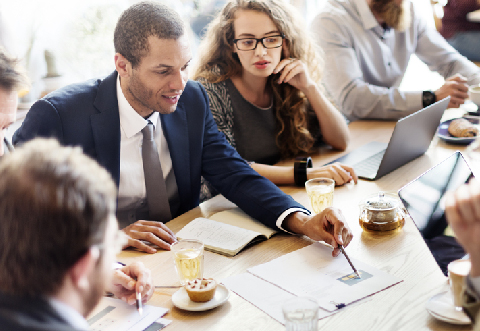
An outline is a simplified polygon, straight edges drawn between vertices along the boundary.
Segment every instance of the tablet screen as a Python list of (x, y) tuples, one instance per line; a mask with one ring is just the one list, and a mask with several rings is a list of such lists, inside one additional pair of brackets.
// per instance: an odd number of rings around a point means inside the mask
[(452, 155), (417, 178), (399, 190), (398, 194), (411, 218), (416, 225), (435, 259), (445, 275), (447, 275), (447, 266), (450, 261), (464, 257), (465, 253), (463, 249), (455, 239), (454, 235), (445, 218), (444, 211), (444, 207), (445, 193), (450, 190), (454, 190), (463, 184), (468, 182), (473, 176), (472, 172), (460, 152), (457, 152)]

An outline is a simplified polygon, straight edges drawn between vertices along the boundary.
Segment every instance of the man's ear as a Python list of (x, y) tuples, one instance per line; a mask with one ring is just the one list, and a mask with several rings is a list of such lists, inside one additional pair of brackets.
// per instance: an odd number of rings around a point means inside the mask
[(75, 287), (80, 288), (84, 290), (88, 290), (90, 286), (89, 281), (89, 276), (94, 270), (100, 255), (100, 250), (96, 247), (92, 247), (69, 269), (68, 273), (72, 282)]
[(129, 75), (130, 75), (131, 69), (132, 68), (131, 64), (124, 56), (119, 53), (116, 53), (114, 57), (115, 65), (117, 71), (120, 77), (125, 77)]

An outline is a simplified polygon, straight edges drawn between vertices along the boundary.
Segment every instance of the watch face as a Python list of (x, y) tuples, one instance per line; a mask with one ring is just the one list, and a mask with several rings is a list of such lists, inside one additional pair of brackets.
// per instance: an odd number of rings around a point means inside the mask
[(434, 103), (436, 98), (435, 94), (433, 92), (429, 91), (425, 91), (424, 90), (422, 99), (423, 103), (424, 108), (425, 107)]

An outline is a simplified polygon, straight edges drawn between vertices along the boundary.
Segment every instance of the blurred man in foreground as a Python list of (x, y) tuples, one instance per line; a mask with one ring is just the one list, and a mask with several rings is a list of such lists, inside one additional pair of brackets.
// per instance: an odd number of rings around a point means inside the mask
[(142, 300), (146, 302), (153, 293), (150, 273), (140, 262), (113, 271), (115, 256), (122, 246), (120, 234), (115, 216), (116, 188), (109, 174), (94, 161), (82, 153), (80, 148), (62, 147), (53, 140), (38, 139), (30, 142), (3, 158), (0, 166), (0, 330), (89, 330), (86, 318), (107, 290), (132, 305), (137, 290), (142, 294)]

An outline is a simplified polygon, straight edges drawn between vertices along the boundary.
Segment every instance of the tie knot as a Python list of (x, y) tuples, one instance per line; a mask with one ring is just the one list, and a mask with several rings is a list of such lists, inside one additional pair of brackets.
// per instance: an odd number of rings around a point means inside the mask
[(153, 140), (154, 132), (154, 127), (152, 122), (148, 120), (148, 122), (146, 126), (142, 129), (142, 132), (144, 139)]

